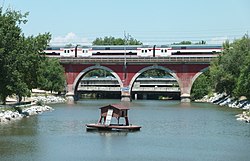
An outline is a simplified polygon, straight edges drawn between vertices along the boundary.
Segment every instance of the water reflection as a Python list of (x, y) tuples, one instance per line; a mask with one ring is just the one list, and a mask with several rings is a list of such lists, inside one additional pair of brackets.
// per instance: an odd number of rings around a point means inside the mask
[(123, 132), (112, 131), (108, 132), (96, 132), (100, 134), (100, 136), (108, 137), (112, 137), (110, 138), (114, 137), (123, 136), (127, 136), (128, 134), (128, 132)]
[(39, 144), (37, 139), (36, 136), (38, 133), (37, 128), (38, 120), (36, 116), (33, 116), (29, 118), (23, 118), (25, 119), (15, 121), (11, 123), (2, 125), (0, 127), (0, 148), (1, 160), (6, 160), (10, 157), (10, 160), (18, 160), (17, 155), (22, 156), (27, 156), (31, 153), (37, 153), (39, 147), (37, 145)]

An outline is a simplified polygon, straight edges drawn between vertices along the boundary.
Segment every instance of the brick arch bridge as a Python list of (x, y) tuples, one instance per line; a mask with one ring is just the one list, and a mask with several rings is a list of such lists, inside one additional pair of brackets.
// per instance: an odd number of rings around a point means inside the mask
[(117, 79), (120, 85), (121, 89), (121, 93), (122, 101), (131, 101), (131, 89), (136, 78), (142, 73), (148, 70), (153, 69), (158, 69), (166, 71), (176, 79), (179, 85), (181, 93), (181, 102), (190, 102), (190, 98), (191, 90), (193, 83), (199, 75), (208, 69), (210, 62), (212, 58), (173, 58), (167, 57), (165, 58), (60, 58), (60, 61), (63, 66), (65, 70), (66, 79), (67, 85), (67, 92), (66, 96), (71, 100), (75, 98), (77, 88), (80, 81), (83, 76), (90, 71), (96, 69), (103, 69), (108, 71), (112, 73)]

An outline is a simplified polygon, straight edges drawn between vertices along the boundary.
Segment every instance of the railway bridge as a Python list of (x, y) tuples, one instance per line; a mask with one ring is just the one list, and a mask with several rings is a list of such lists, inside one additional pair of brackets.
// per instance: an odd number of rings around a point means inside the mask
[(77, 88), (82, 78), (89, 72), (93, 70), (99, 69), (103, 69), (111, 72), (114, 77), (118, 80), (120, 88), (122, 101), (131, 101), (131, 91), (134, 83), (137, 78), (144, 72), (148, 70), (155, 69), (163, 70), (167, 72), (175, 78), (178, 82), (181, 94), (181, 102), (190, 102), (190, 95), (192, 86), (197, 77), (201, 74), (206, 70), (207, 70), (213, 58), (211, 57), (131, 57), (115, 58), (107, 57), (103, 58), (99, 57), (98, 58), (88, 57), (81, 58), (69, 57), (61, 57), (60, 62), (63, 66), (65, 70), (66, 79), (67, 85), (67, 91), (66, 96), (68, 99), (73, 101), (75, 97), (77, 92)]

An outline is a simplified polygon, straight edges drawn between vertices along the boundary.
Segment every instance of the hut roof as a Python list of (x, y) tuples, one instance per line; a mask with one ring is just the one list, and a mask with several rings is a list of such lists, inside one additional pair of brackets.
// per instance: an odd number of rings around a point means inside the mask
[(109, 105), (101, 107), (100, 108), (100, 109), (104, 108), (108, 108), (109, 107), (110, 108), (111, 107), (115, 108), (119, 110), (128, 110), (130, 109), (126, 106), (119, 104), (113, 104), (111, 105), (110, 103)]

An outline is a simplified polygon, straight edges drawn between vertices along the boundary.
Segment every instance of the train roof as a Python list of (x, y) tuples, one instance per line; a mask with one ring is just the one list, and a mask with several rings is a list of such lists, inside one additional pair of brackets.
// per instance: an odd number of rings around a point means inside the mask
[(205, 49), (214, 48), (218, 49), (222, 48), (222, 45), (218, 45), (208, 44), (195, 44), (191, 45), (171, 45), (172, 49), (192, 49), (196, 48), (194, 49), (200, 48)]
[(135, 50), (139, 47), (141, 46), (133, 45), (108, 45), (106, 46), (91, 46), (92, 50), (126, 50), (124, 49), (131, 50)]
[[(92, 48), (94, 50), (118, 50), (125, 49), (125, 48), (129, 50), (129, 49), (132, 50), (138, 48), (153, 48), (155, 46), (157, 48), (177, 48), (175, 49), (182, 48), (188, 49), (197, 48), (222, 48), (222, 45), (214, 44), (192, 44), (190, 45), (102, 45), (82, 46), (78, 46), (78, 48)], [(49, 46), (45, 49), (50, 50), (58, 50), (62, 48), (75, 48), (75, 46), (70, 47), (64, 46)]]

